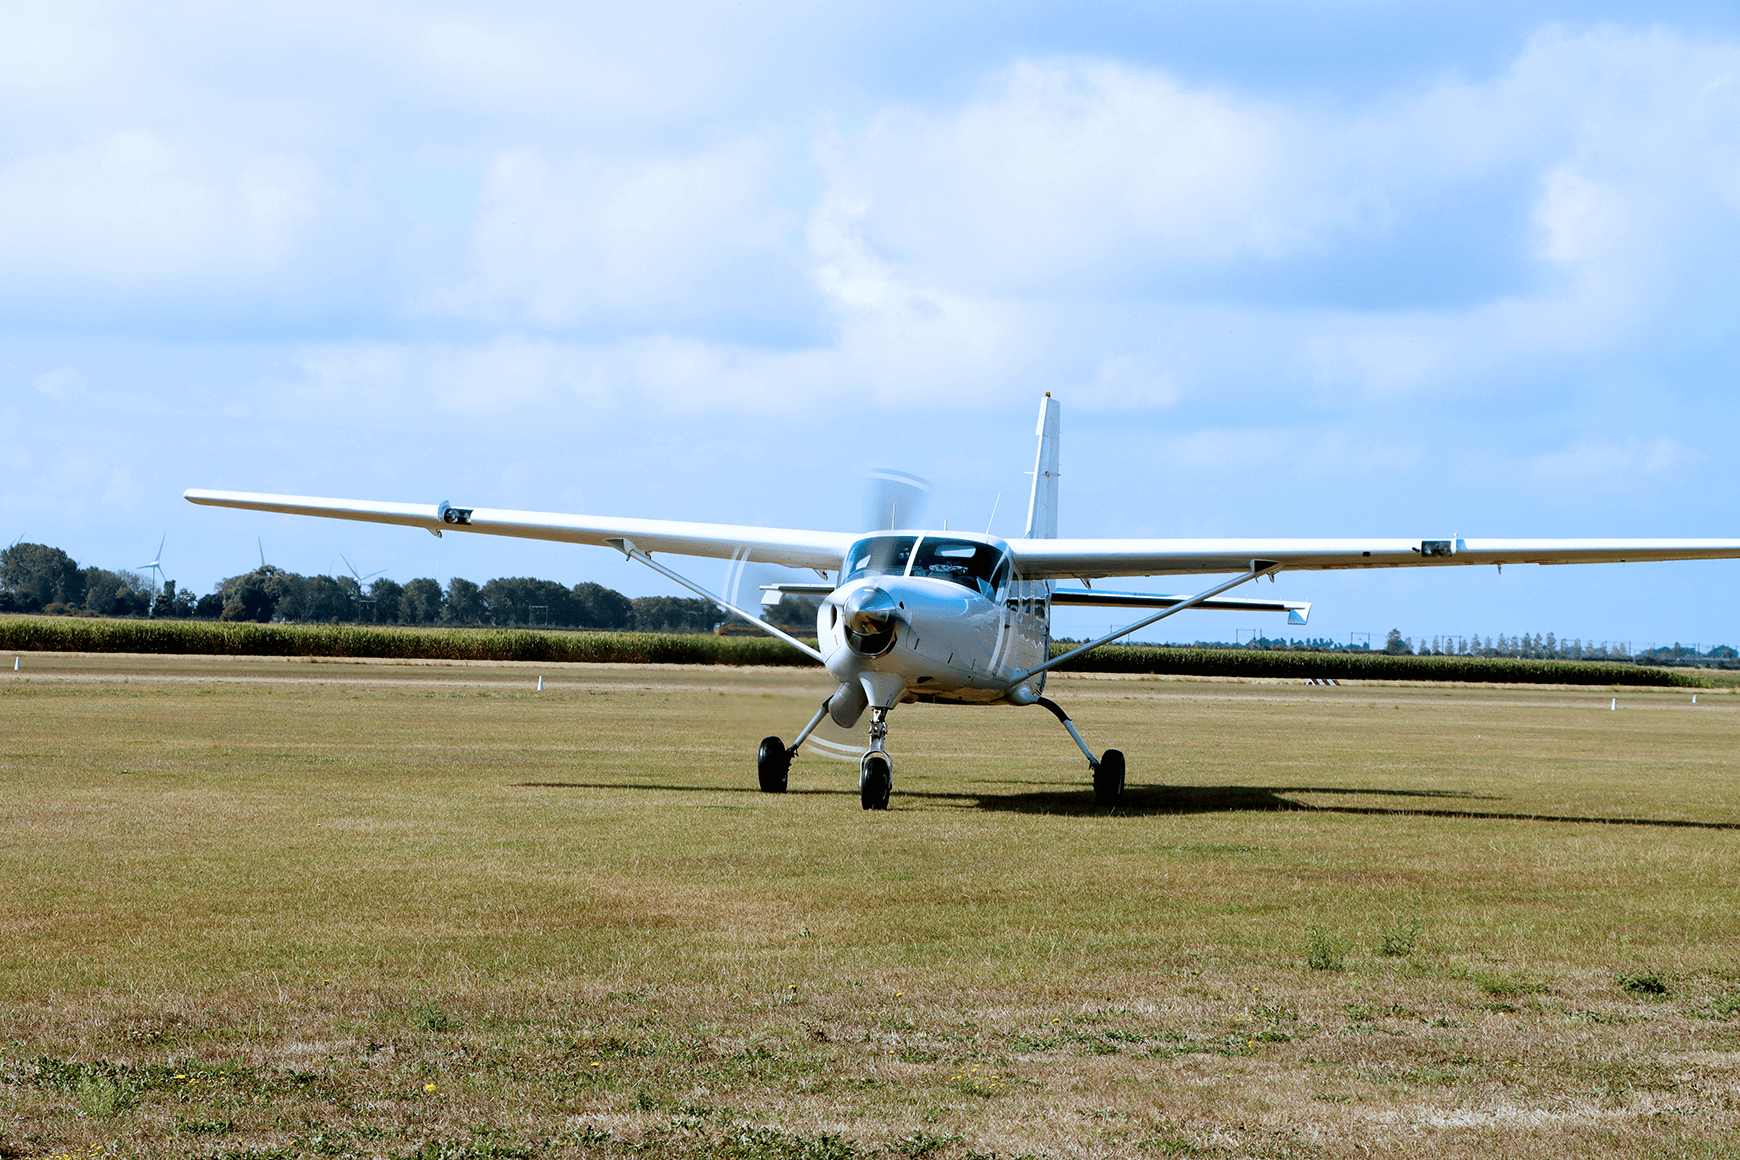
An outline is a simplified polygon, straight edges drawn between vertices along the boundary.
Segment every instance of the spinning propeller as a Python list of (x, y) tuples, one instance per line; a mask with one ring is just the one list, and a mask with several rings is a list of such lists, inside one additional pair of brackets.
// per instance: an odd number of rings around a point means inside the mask
[[(864, 531), (871, 532), (920, 527), (934, 490), (931, 482), (919, 475), (891, 468), (874, 468), (868, 471)], [(796, 579), (813, 581), (814, 577), (774, 565), (753, 562), (746, 548), (731, 559), (721, 595), (738, 607), (752, 612), (760, 607), (761, 585)], [(813, 754), (857, 765), (864, 750), (862, 730), (841, 728), (828, 718), (804, 742), (805, 749)], [(873, 590), (864, 601), (855, 601), (845, 612), (853, 631), (865, 636), (892, 631), (893, 603), (885, 593)], [(807, 623), (795, 633), (806, 638), (814, 632), (814, 623)], [(827, 578), (837, 583), (838, 575)]]

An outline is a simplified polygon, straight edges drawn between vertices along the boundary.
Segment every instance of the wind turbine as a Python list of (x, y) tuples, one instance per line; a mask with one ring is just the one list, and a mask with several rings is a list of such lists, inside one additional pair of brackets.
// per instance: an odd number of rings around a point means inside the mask
[(383, 574), (387, 569), (378, 570), (362, 576), (341, 552), (340, 556), (355, 579), (358, 585), (358, 593), (357, 597), (359, 620), (360, 616), (361, 605), (365, 603), (371, 606), (371, 621), (374, 615), (372, 609), (376, 602), (363, 594), (367, 591), (363, 586), (367, 580)]
[(340, 557), (345, 562), (348, 569), (356, 580), (360, 587), (368, 580), (376, 576), (382, 575), (388, 569), (383, 569), (364, 575), (359, 574), (356, 569), (341, 552)]
[[(161, 566), (161, 559), (167, 533), (165, 532), (160, 541), (160, 546), (152, 561), (136, 566), (143, 570), (155, 573), (156, 581), (156, 587), (161, 590), (164, 583), (164, 575)], [(154, 615), (155, 598), (148, 605), (148, 618)]]

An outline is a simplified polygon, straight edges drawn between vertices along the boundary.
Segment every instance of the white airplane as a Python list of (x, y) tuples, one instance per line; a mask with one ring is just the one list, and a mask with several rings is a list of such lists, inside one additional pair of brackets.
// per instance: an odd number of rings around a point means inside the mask
[[(1043, 695), (1047, 672), (1083, 653), (1189, 608), (1283, 612), (1293, 624), (1305, 624), (1311, 605), (1298, 601), (1225, 598), (1223, 592), (1283, 570), (1529, 563), (1552, 564), (1740, 558), (1740, 540), (1190, 539), (1059, 539), (1058, 526), (1059, 402), (1047, 394), (1040, 407), (1037, 456), (1025, 534), (1019, 539), (912, 528), (869, 533), (799, 530), (502, 510), (439, 504), (396, 503), (190, 489), (184, 498), (198, 504), (392, 524), (423, 528), (587, 544), (612, 547), (821, 662), (839, 685), (790, 745), (770, 736), (759, 746), (758, 775), (762, 792), (785, 792), (791, 760), (825, 717), (850, 730), (869, 710), (868, 746), (859, 763), (862, 808), (887, 809), (892, 783), (892, 761), (885, 748), (889, 711), (902, 702), (1039, 705), (1055, 715), (1088, 760), (1097, 802), (1114, 806), (1125, 789), (1125, 755), (1111, 748), (1096, 757), (1062, 708)], [(653, 560), (653, 553), (748, 560), (816, 571), (821, 583), (763, 585), (766, 605), (788, 594), (820, 596), (815, 649)], [(1049, 659), (1050, 610), (1059, 605), (1160, 609), (1108, 635)], [(1106, 577), (1234, 573), (1195, 594), (1161, 595), (1096, 591), (1090, 581)], [(1065, 578), (1083, 581), (1080, 590), (1057, 587)]]

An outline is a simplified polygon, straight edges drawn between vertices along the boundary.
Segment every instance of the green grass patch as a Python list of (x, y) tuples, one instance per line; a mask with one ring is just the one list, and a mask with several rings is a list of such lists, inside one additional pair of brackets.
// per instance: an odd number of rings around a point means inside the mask
[(1320, 925), (1313, 925), (1307, 933), (1306, 964), (1310, 969), (1320, 971), (1341, 971), (1346, 969), (1346, 946), (1338, 936)]
[[(1635, 713), (1609, 713), (1607, 694), (1511, 687), (1347, 687), (1330, 696), (1253, 684), (1058, 676), (1051, 689), (1090, 740), (1130, 755), (1126, 805), (1100, 811), (1073, 743), (1043, 710), (902, 705), (891, 720), (896, 786), (889, 812), (861, 811), (853, 765), (799, 755), (787, 795), (759, 794), (753, 766), (758, 739), (806, 720), (831, 683), (817, 670), (769, 667), (569, 669), (535, 692), (526, 669), (40, 654), (0, 683), (7, 744), (0, 748), (0, 1153), (169, 1158), (234, 1156), (839, 1157), (1373, 1155), (1637, 1156), (1732, 1135), (1736, 976), (1734, 707), (1640, 690)], [(1615, 980), (1659, 965), (1674, 997), (1634, 1001)], [(1314, 921), (1343, 969), (1306, 969)], [(1382, 954), (1384, 932), (1402, 941), (1424, 931), (1408, 956)]]
[(1661, 998), (1670, 995), (1669, 985), (1660, 972), (1652, 969), (1641, 969), (1631, 972), (1622, 974), (1616, 979), (1621, 989), (1631, 994), (1654, 998)]

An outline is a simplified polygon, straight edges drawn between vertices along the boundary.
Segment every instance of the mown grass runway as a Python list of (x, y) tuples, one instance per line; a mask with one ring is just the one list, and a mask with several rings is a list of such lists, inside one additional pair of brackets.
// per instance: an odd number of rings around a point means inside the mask
[(823, 677), (798, 669), (320, 663), (225, 658), (34, 655), (0, 679), (0, 1044), (0, 1153), (154, 1156), (909, 1156), (1740, 1155), (1740, 694), (1675, 690), (1610, 690), (1343, 686), (1066, 676), (1051, 686), (1094, 743), (1129, 753), (1131, 801), (1114, 815), (1092, 807), (1079, 754), (1040, 711), (903, 706), (892, 718), (897, 794), (887, 815), (859, 810), (854, 767), (800, 757), (789, 796), (754, 793), (753, 748), (764, 733), (790, 734), (826, 692)]

